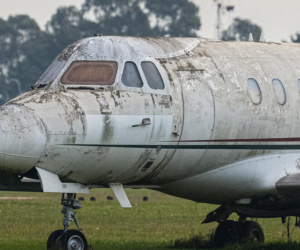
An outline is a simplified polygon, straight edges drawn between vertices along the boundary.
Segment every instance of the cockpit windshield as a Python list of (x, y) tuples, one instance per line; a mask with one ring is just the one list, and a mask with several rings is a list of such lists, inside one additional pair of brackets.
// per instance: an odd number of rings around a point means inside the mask
[(114, 84), (116, 76), (118, 66), (117, 62), (111, 61), (74, 61), (64, 74), (62, 78), (61, 83), (65, 85), (93, 85), (91, 86), (98, 85), (110, 85)]

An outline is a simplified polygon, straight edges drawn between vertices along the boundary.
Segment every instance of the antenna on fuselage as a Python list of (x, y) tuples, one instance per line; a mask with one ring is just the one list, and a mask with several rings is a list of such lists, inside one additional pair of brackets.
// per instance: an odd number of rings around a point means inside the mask
[(260, 42), (264, 43), (265, 41), (265, 40), (264, 36), (263, 31), (260, 36), (259, 42)]

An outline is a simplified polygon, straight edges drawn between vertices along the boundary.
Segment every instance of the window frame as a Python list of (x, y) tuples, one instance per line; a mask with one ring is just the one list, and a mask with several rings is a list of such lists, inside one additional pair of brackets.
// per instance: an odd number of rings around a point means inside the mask
[[(136, 61), (132, 60), (126, 60), (128, 61), (124, 61), (121, 73), (120, 74), (120, 82), (122, 86), (132, 89), (143, 89), (145, 85), (145, 82), (143, 78), (142, 77), (140, 69), (137, 64)], [(134, 63), (136, 67), (142, 82), (142, 86), (141, 87), (137, 87), (129, 86), (125, 85), (122, 80), (124, 71), (125, 69), (126, 63)]]
[[(147, 94), (169, 95), (171, 94), (170, 87), (170, 81), (168, 77), (167, 73), (165, 70), (154, 58), (150, 57), (139, 57), (137, 58), (127, 58), (120, 61), (120, 65), (119, 70), (120, 70), (118, 80), (120, 82), (119, 87), (120, 91), (121, 90), (132, 92), (141, 92)], [(121, 81), (122, 76), (124, 67), (125, 67), (126, 62), (133, 62), (135, 63), (137, 67), (143, 82), (143, 86), (142, 88), (132, 87), (128, 87), (124, 85)], [(148, 61), (153, 62), (159, 72), (164, 83), (165, 87), (163, 90), (159, 89), (156, 90), (151, 88), (150, 87), (142, 69), (141, 64), (144, 61)]]
[[(69, 60), (59, 74), (56, 81), (59, 87), (67, 89), (85, 88), (93, 88), (95, 91), (106, 88), (111, 87), (115, 88), (115, 90), (143, 93), (146, 94), (171, 95), (170, 86), (170, 81), (166, 71), (154, 58), (150, 57), (143, 57), (127, 58), (122, 57), (117, 59), (115, 58), (111, 58), (92, 60), (85, 60), (81, 59), (77, 60)], [(117, 67), (118, 65), (116, 77), (114, 84), (110, 85), (66, 85), (62, 84), (61, 79), (72, 63), (77, 61), (105, 61), (103, 62), (109, 61), (113, 61), (117, 62)], [(165, 85), (165, 90), (155, 90), (150, 88), (146, 78), (141, 67), (141, 61), (150, 61), (154, 63), (158, 70), (162, 78)], [(126, 62), (134, 62), (137, 67), (143, 82), (143, 88), (129, 87), (126, 86), (121, 82), (123, 70)]]
[[(110, 87), (115, 86), (117, 83), (119, 78), (120, 68), (120, 63), (116, 60), (110, 59), (112, 60), (76, 60), (68, 62), (65, 66), (65, 70), (59, 74), (59, 84), (64, 87), (67, 88), (71, 88), (73, 89), (85, 87), (90, 88), (98, 89)], [(114, 78), (114, 83), (110, 85), (95, 85), (81, 84), (75, 85), (77, 84), (71, 85), (63, 84), (62, 81), (63, 78), (66, 73), (73, 63), (75, 63), (76, 62), (115, 62), (117, 66), (115, 80)]]
[[(281, 79), (277, 77), (273, 77), (271, 81), (272, 90), (274, 99), (277, 105), (279, 105), (281, 107), (285, 105), (286, 105), (287, 101), (288, 101), (286, 89)], [(283, 104), (279, 103), (277, 97), (276, 98), (273, 82), (275, 80), (279, 80), (283, 88), (285, 96), (285, 102)]]
[(163, 85), (163, 89), (159, 89), (161, 88), (157, 89), (153, 88), (149, 85), (148, 80), (147, 82), (148, 86), (152, 89), (156, 91), (159, 90), (164, 90), (166, 87), (166, 85), (161, 74), (161, 73), (157, 67), (153, 62), (148, 60), (149, 61), (141, 61), (141, 63), (140, 63), (142, 71), (146, 79), (147, 79), (147, 78), (144, 71), (142, 64), (145, 62), (149, 62), (153, 64), (157, 70), (158, 73), (162, 81)]
[[(247, 80), (247, 91), (250, 98), (251, 103), (257, 106), (261, 104), (262, 104), (263, 100), (263, 95), (261, 87), (258, 80), (256, 79), (258, 78), (252, 77), (248, 77)], [(255, 103), (253, 100), (252, 96), (249, 89), (249, 79), (254, 79), (257, 84), (258, 85), (261, 96), (261, 99), (259, 103)]]
[[(63, 72), (65, 72), (64, 68), (65, 68), (68, 63), (68, 61), (66, 60), (59, 60), (60, 58), (60, 53), (51, 63), (39, 78), (36, 83), (32, 86), (33, 89), (38, 90), (43, 90), (51, 88), (52, 84), (58, 80), (60, 81), (62, 71)], [(56, 76), (53, 80), (46, 84), (46, 83), (41, 82), (41, 80), (45, 75), (46, 77), (46, 73), (48, 74), (51, 70), (50, 71), (51, 66), (52, 66), (57, 62), (61, 62), (64, 64), (60, 69), (60, 70)], [(43, 86), (42, 88), (38, 88), (41, 86)]]

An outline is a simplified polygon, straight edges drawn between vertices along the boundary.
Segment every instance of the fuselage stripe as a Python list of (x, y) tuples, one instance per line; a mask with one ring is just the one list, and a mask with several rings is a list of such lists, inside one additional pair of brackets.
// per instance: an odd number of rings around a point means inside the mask
[(228, 149), (253, 150), (251, 149), (258, 150), (300, 150), (300, 145), (129, 145), (124, 145), (120, 144), (116, 145), (112, 144), (61, 144), (59, 145), (70, 146), (92, 147), (100, 147), (121, 148), (143, 148), (164, 149)]
[(300, 142), (300, 138), (296, 138), (298, 137), (294, 138), (266, 138), (248, 139), (230, 139), (212, 140), (189, 140), (171, 141), (159, 141), (162, 142), (178, 142), (176, 143), (185, 142)]

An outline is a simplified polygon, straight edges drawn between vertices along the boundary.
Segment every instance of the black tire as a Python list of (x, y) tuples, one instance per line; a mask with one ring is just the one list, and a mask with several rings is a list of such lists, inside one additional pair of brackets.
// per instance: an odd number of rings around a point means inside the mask
[(49, 237), (47, 243), (47, 250), (55, 249), (56, 243), (57, 238), (61, 235), (63, 234), (63, 230), (57, 230), (53, 232)]
[[(57, 239), (56, 243), (57, 249), (66, 250), (88, 250), (88, 248), (87, 241), (85, 237), (80, 231), (76, 230), (69, 230), (65, 232), (58, 238)], [(73, 245), (73, 248), (71, 248), (71, 246), (72, 244), (76, 244), (74, 245), (78, 247), (76, 249)]]
[(263, 231), (261, 227), (257, 222), (253, 221), (246, 221), (246, 222), (242, 224), (242, 230), (243, 236), (242, 234), (243, 241), (254, 242), (264, 242), (264, 235)]
[(219, 224), (215, 232), (214, 239), (214, 243), (216, 247), (223, 247), (228, 244), (233, 244), (239, 242), (240, 238), (240, 227), (238, 222), (232, 221), (224, 221)]

